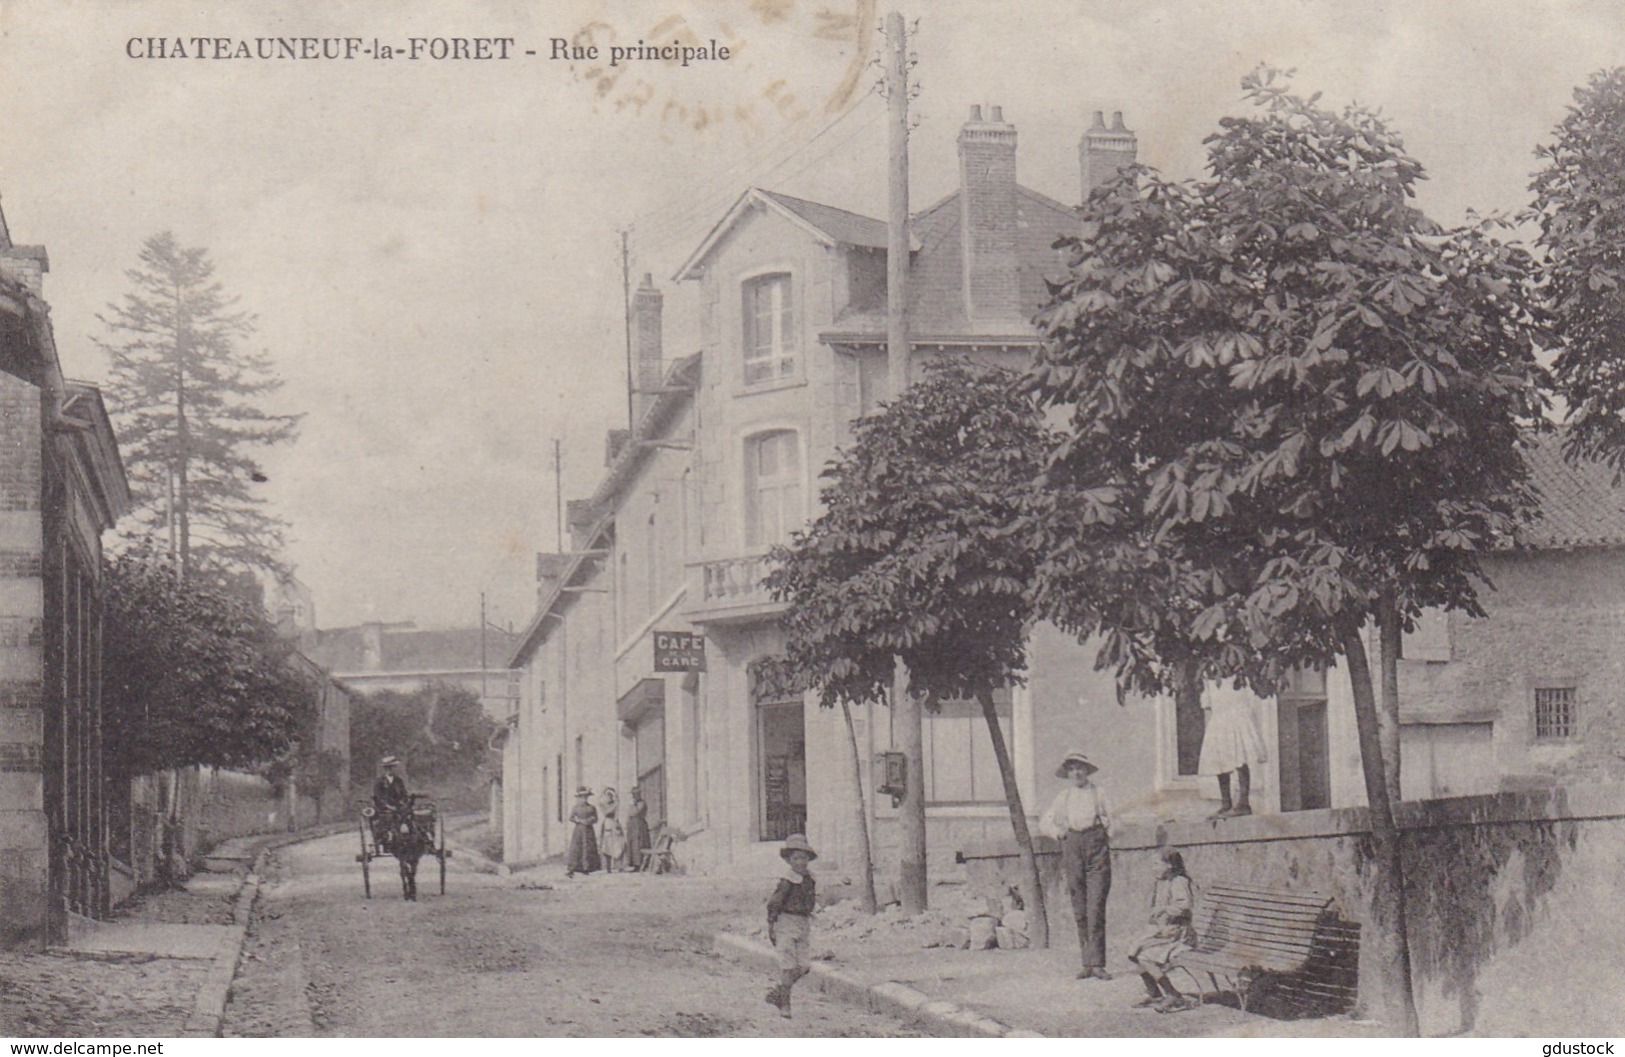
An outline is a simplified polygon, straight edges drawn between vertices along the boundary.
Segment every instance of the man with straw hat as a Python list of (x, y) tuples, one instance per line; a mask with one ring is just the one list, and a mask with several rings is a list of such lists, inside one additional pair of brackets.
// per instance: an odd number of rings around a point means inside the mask
[(1082, 966), (1076, 978), (1106, 980), (1111, 978), (1105, 969), (1106, 903), (1111, 883), (1111, 865), (1108, 839), (1109, 807), (1102, 790), (1091, 782), (1091, 777), (1098, 769), (1082, 752), (1070, 752), (1054, 773), (1072, 783), (1061, 791), (1041, 820), (1041, 830), (1060, 842), (1062, 863), (1078, 931)]
[(393, 833), (395, 820), (409, 806), (410, 798), (405, 781), (399, 774), (400, 760), (395, 755), (385, 755), (380, 762), (381, 773), (375, 781), (372, 794), (374, 814), (372, 820), (375, 841), (382, 845), (388, 843), (389, 836)]
[(795, 982), (809, 972), (810, 921), (816, 902), (815, 881), (807, 866), (818, 856), (803, 834), (791, 834), (779, 852), (787, 865), (767, 903), (768, 930), (770, 941), (778, 953), (779, 983), (767, 993), (766, 1000), (779, 1009), (781, 1017), (791, 1017), (791, 990)]

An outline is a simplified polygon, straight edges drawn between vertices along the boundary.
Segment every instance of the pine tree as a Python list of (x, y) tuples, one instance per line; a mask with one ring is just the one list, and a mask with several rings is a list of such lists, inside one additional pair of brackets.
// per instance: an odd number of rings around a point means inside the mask
[(141, 248), (138, 267), (125, 272), (134, 288), (99, 317), (108, 333), (96, 343), (111, 356), (111, 396), (123, 454), (136, 505), (124, 536), (166, 548), (183, 576), (195, 569), (286, 571), (279, 556), (286, 522), (264, 511), (265, 499), (254, 494), (253, 485), (266, 480), (253, 453), (256, 448), (293, 440), (299, 416), (269, 414), (256, 402), (281, 387), (266, 354), (242, 347), (253, 331), (253, 319), (217, 281), (206, 249), (181, 247), (170, 231), (148, 238)]

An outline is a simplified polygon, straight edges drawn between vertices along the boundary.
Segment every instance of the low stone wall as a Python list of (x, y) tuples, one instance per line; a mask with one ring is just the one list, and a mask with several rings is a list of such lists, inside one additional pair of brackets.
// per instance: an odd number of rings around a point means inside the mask
[[(1625, 872), (1625, 787), (1611, 784), (1403, 803), (1395, 814), (1403, 835), (1406, 910), (1419, 1013), (1424, 1034), (1550, 1035), (1617, 1034), (1625, 1024), (1615, 984), (1625, 970), (1625, 927), (1613, 897)], [(1177, 845), (1198, 888), (1214, 882), (1238, 882), (1325, 893), (1343, 918), (1362, 925), (1370, 920), (1371, 849), (1367, 811), (1362, 808), (1261, 815), (1219, 822), (1120, 825), (1113, 836), (1113, 885), (1108, 902), (1108, 946), (1118, 953), (1144, 930), (1159, 846)], [(971, 885), (991, 895), (1016, 881), (1014, 844), (1006, 841), (962, 848)], [(1040, 841), (1040, 860), (1055, 943), (1063, 948), (1077, 943), (1054, 842)], [(1358, 974), (1363, 982), (1378, 970), (1363, 943)]]

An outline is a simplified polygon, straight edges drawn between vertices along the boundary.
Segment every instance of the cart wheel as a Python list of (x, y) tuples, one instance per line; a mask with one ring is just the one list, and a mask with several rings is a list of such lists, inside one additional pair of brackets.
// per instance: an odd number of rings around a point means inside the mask
[(363, 817), (360, 822), (360, 838), (361, 848), (356, 860), (361, 864), (365, 897), (371, 899), (369, 865), (370, 856), (368, 842), (368, 821)]
[(446, 890), (446, 865), (447, 853), (445, 847), (445, 827), (443, 819), (437, 819), (437, 842), (438, 846), (436, 854), (439, 861), (440, 894), (444, 895)]

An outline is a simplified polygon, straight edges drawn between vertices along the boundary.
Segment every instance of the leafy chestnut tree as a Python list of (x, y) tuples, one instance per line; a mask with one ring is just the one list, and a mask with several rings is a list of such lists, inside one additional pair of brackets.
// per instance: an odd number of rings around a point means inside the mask
[[(1243, 81), (1253, 114), (1224, 120), (1208, 141), (1209, 178), (1180, 184), (1139, 168), (1089, 199), (1068, 275), (1040, 318), (1045, 340), (1028, 379), (1033, 391), (1070, 420), (1050, 467), (1051, 492), (1041, 516), (1040, 612), (1082, 637), (1101, 636), (1100, 664), (1115, 668), (1122, 689), (1177, 692), (1193, 678), (1228, 679), (1268, 696), (1291, 668), (1343, 665), (1352, 687), (1376, 863), (1372, 941), (1391, 974), (1378, 1003), (1396, 1030), (1415, 1034), (1398, 835), (1392, 812), (1398, 773), (1397, 643), (1424, 606), (1479, 614), (1480, 557), (1507, 534), (1535, 501), (1520, 445), (1542, 410), (1529, 256), (1484, 221), (1445, 231), (1412, 201), (1424, 171), (1382, 119), (1356, 106), (1335, 113), (1293, 93), (1275, 72), (1264, 68)], [(1364, 634), (1372, 626), (1380, 632), (1386, 693), (1379, 709)]]
[(1555, 386), (1569, 408), (1564, 451), (1572, 458), (1601, 460), (1619, 473), (1625, 472), (1625, 295), (1625, 67), (1599, 71), (1574, 93), (1575, 102), (1556, 130), (1553, 142), (1536, 149), (1545, 164), (1533, 177), (1533, 219), (1541, 229), (1536, 243), (1543, 251), (1541, 292), (1560, 343), (1553, 369)]
[(824, 513), (788, 547), (775, 551), (776, 568), (765, 581), (776, 598), (789, 602), (783, 658), (790, 673), (817, 691), (823, 704), (888, 701), (898, 658), (908, 667), (909, 692), (923, 696), (928, 712), (944, 700), (973, 699), (979, 702), (996, 758), (1020, 858), (1033, 945), (1048, 946), (1048, 923), (1029, 830), (1010, 752), (996, 712), (994, 692), (1021, 683), (1033, 610), (1027, 594), (1037, 565), (1028, 529), (1050, 437), (1037, 405), (1015, 387), (1020, 377), (1007, 369), (945, 360), (928, 367), (924, 377), (876, 415), (858, 422), (855, 443), (825, 472)]
[(268, 764), (284, 757), (315, 720), (319, 689), (290, 662), (291, 647), (254, 603), (201, 575), (184, 580), (172, 563), (132, 551), (107, 564), (103, 656), (105, 712), (109, 743), (119, 747), (114, 759), (127, 777), (192, 766), (242, 768)]

